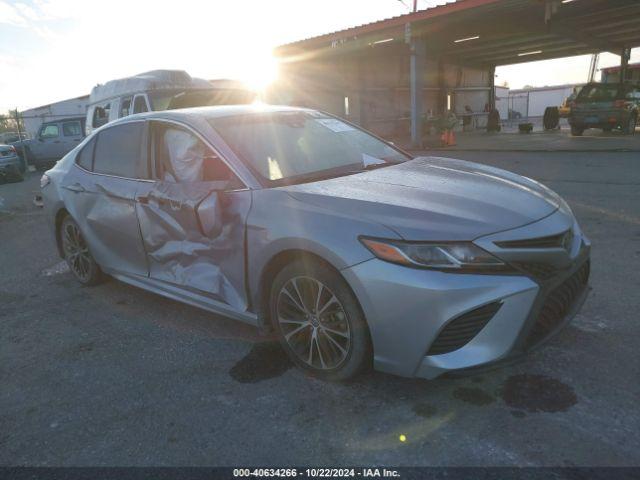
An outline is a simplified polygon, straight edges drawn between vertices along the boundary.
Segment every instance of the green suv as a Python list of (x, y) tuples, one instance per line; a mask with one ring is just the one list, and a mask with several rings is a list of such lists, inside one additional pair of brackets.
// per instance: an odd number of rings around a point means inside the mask
[(628, 84), (610, 83), (590, 83), (585, 85), (571, 105), (569, 120), (572, 135), (581, 136), (586, 128), (600, 128), (607, 132), (617, 128), (621, 129), (623, 133), (631, 135), (635, 133), (640, 107), (640, 86)]

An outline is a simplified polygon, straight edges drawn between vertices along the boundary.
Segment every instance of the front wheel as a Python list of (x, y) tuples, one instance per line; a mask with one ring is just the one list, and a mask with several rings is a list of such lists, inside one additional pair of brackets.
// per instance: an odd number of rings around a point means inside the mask
[(371, 343), (368, 329), (364, 316), (354, 295), (342, 277), (329, 266), (315, 260), (298, 260), (284, 267), (276, 276), (272, 284), (270, 295), (270, 316), (275, 330), (283, 347), (294, 363), (307, 372), (324, 380), (341, 381), (349, 379), (357, 375), (371, 364)]
[(574, 136), (582, 136), (584, 129), (580, 127), (572, 126), (571, 127), (571, 135)]
[(60, 228), (60, 237), (65, 259), (72, 273), (77, 280), (84, 285), (90, 286), (100, 283), (103, 279), (103, 273), (90, 252), (87, 244), (83, 237), (79, 227), (75, 221), (68, 215), (63, 221)]

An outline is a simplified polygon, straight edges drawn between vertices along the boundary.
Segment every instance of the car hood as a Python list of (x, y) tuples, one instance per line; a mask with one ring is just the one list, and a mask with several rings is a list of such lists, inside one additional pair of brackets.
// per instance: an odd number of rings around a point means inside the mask
[(554, 192), (535, 181), (497, 168), (460, 160), (434, 157), (420, 157), (402, 164), (338, 178), (303, 184), (281, 187), (296, 200), (331, 210), (341, 215), (347, 215), (383, 224), (407, 240), (470, 240), (500, 231), (516, 228), (548, 216), (559, 207), (561, 200)]

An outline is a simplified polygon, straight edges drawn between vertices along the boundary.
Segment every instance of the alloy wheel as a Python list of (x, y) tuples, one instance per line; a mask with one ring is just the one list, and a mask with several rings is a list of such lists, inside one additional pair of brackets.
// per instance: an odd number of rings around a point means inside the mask
[(77, 225), (73, 223), (65, 223), (63, 230), (63, 247), (66, 259), (72, 272), (83, 282), (87, 282), (91, 278), (92, 259), (87, 245), (83, 238)]
[(333, 292), (326, 285), (312, 277), (299, 276), (290, 279), (281, 289), (277, 299), (277, 318), (284, 340), (300, 361), (312, 368), (322, 370), (330, 370), (338, 368), (348, 357), (352, 341), (351, 328), (344, 308)]

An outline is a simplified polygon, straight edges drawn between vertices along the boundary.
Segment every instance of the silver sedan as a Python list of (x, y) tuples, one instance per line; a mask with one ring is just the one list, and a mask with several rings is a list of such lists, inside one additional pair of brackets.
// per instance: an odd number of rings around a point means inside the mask
[(345, 121), (314, 110), (287, 107), (225, 106), (132, 115), (95, 131), (42, 177), (42, 193), (59, 252), (81, 284), (94, 285), (109, 275), (128, 284), (249, 323), (275, 333), (295, 364), (321, 378), (344, 380), (369, 367), (398, 375), (434, 378), (448, 371), (472, 368), (522, 354), (546, 340), (570, 320), (583, 303), (588, 289), (590, 244), (566, 203), (555, 193), (535, 181), (499, 169), (463, 161), (431, 157), (414, 157)]

